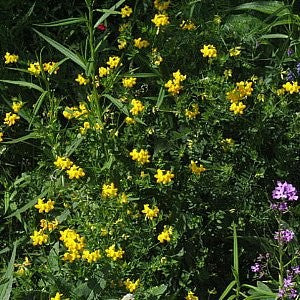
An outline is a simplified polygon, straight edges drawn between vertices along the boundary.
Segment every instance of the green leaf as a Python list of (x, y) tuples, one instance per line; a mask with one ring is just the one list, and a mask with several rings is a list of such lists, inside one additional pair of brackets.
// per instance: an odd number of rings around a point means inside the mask
[(236, 282), (234, 279), (226, 288), (220, 297), (219, 300), (223, 300), (236, 284)]
[(283, 39), (289, 38), (289, 36), (284, 34), (267, 34), (263, 35), (259, 38), (266, 39), (272, 39), (285, 38)]
[(0, 299), (3, 300), (8, 300), (10, 299), (10, 295), (12, 290), (13, 276), (14, 265), (16, 253), (17, 246), (17, 242), (15, 242), (10, 261), (8, 265), (5, 273), (3, 279), (7, 279), (7, 282), (3, 283), (5, 284), (0, 285)]
[(0, 80), (0, 82), (1, 82), (17, 85), (26, 87), (31, 88), (32, 88), (39, 91), (43, 93), (44, 91), (41, 87), (35, 84), (28, 82), (24, 81), (20, 81), (4, 80)]
[(47, 36), (34, 29), (33, 29), (36, 33), (51, 45), (68, 58), (70, 59), (77, 64), (84, 70), (86, 70), (86, 65), (82, 58), (81, 58), (76, 54), (64, 46)]
[(157, 74), (153, 73), (136, 73), (134, 74), (128, 74), (121, 76), (124, 77), (129, 77), (144, 78), (159, 77)]
[(37, 101), (34, 105), (34, 109), (33, 111), (31, 120), (29, 126), (29, 130), (31, 126), (34, 120), (34, 119), (38, 112), (42, 104), (45, 97), (48, 93), (48, 91), (44, 91), (40, 96)]
[(126, 0), (120, 0), (109, 9), (107, 10), (106, 11), (97, 21), (94, 26), (95, 29), (99, 24), (100, 24), (104, 22), (111, 14), (116, 14), (116, 11), (115, 10), (122, 5), (125, 1)]
[(264, 286), (262, 290), (261, 288), (246, 284), (243, 284), (242, 287), (244, 287), (249, 288), (257, 293), (255, 295), (256, 297), (258, 292), (260, 295), (269, 296), (276, 296), (276, 294), (271, 291), (265, 289), (265, 288)]
[(267, 14), (273, 14), (278, 16), (284, 14), (289, 13), (289, 9), (285, 6), (283, 2), (279, 1), (259, 1), (257, 2), (251, 2), (242, 4), (236, 7), (235, 6), (235, 10), (253, 10), (261, 12)]
[(159, 286), (156, 286), (148, 290), (149, 294), (153, 296), (159, 296), (163, 294), (164, 294), (167, 289), (167, 285), (163, 284)]
[(159, 109), (161, 105), (162, 105), (164, 97), (165, 97), (165, 91), (164, 87), (161, 87), (159, 93), (157, 100), (157, 101), (156, 105)]
[(128, 111), (127, 106), (118, 99), (115, 98), (110, 95), (106, 94), (103, 95), (103, 96), (110, 100), (114, 105), (118, 107), (118, 109), (128, 116), (129, 116), (129, 112)]
[(236, 224), (233, 224), (233, 237), (234, 245), (233, 249), (234, 253), (233, 252), (234, 258), (234, 266), (235, 276), (237, 277), (236, 280), (238, 280), (239, 272), (239, 262), (238, 245), (238, 241), (237, 237)]
[(84, 17), (80, 17), (78, 18), (68, 18), (55, 21), (47, 23), (38, 24), (34, 24), (32, 25), (43, 27), (50, 27), (65, 26), (75, 24), (82, 23), (86, 22), (86, 19)]
[(25, 140), (32, 139), (39, 139), (40, 137), (36, 132), (33, 132), (29, 133), (29, 134), (19, 138), (11, 140), (12, 141), (7, 141), (1, 143), (5, 144), (15, 144), (20, 142), (24, 142)]
[(76, 139), (71, 145), (66, 148), (66, 155), (64, 156), (68, 157), (74, 152), (81, 143), (82, 142), (84, 138), (83, 137), (79, 137), (81, 138)]

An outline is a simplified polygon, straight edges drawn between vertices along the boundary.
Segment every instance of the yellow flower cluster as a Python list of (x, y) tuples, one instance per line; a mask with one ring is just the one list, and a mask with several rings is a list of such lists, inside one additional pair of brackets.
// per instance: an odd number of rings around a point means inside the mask
[(67, 174), (69, 175), (69, 179), (74, 179), (74, 178), (78, 179), (81, 177), (85, 176), (83, 169), (74, 164), (69, 158), (63, 157), (58, 156), (54, 164), (56, 167), (62, 170), (66, 170)]
[(160, 243), (164, 243), (164, 241), (169, 242), (170, 242), (172, 234), (172, 227), (167, 228), (167, 226), (164, 226), (164, 230), (158, 235), (157, 239), (158, 239)]
[(159, 53), (158, 54), (157, 48), (153, 48), (151, 53), (152, 63), (153, 61), (154, 65), (159, 66), (163, 60), (163, 59)]
[(150, 207), (149, 209), (149, 204), (144, 204), (144, 210), (142, 210), (142, 214), (143, 213), (145, 214), (145, 218), (147, 218), (151, 220), (154, 218), (156, 218), (158, 216), (159, 210), (157, 206), (155, 206), (151, 209)]
[(149, 42), (147, 40), (143, 40), (140, 38), (136, 39), (134, 39), (134, 46), (140, 49), (145, 48), (149, 46)]
[(66, 157), (62, 157), (58, 156), (56, 159), (56, 162), (55, 160), (54, 165), (58, 168), (62, 170), (69, 169), (73, 164), (73, 163), (70, 159)]
[(55, 296), (56, 297), (51, 297), (50, 300), (61, 300), (61, 297), (64, 295), (62, 294), (58, 292), (57, 292)]
[(85, 171), (84, 173), (83, 169), (78, 166), (77, 167), (74, 163), (70, 169), (66, 171), (69, 176), (69, 179), (79, 179), (80, 177), (84, 177), (85, 175)]
[(133, 106), (130, 111), (133, 115), (137, 115), (144, 110), (145, 107), (144, 106), (141, 101), (136, 99), (132, 99), (131, 104)]
[(88, 114), (88, 111), (85, 104), (82, 101), (79, 105), (79, 107), (76, 106), (72, 107), (66, 107), (64, 111), (63, 112), (64, 117), (68, 119), (84, 117)]
[(89, 81), (89, 79), (85, 78), (82, 73), (80, 74), (78, 74), (76, 79), (74, 80), (80, 84), (78, 85), (87, 85)]
[(44, 202), (44, 198), (40, 198), (39, 197), (38, 202), (34, 207), (38, 209), (39, 211), (39, 213), (43, 213), (43, 212), (47, 213), (54, 209), (54, 207), (55, 201), (52, 201), (50, 198), (45, 204)]
[(240, 101), (250, 96), (251, 96), (253, 90), (252, 86), (253, 82), (246, 81), (236, 82), (236, 88), (226, 94), (227, 99), (231, 101), (230, 111), (233, 111), (235, 115), (236, 114), (243, 114), (243, 111), (246, 107), (242, 101)]
[(30, 74), (35, 76), (36, 78), (41, 72), (41, 67), (39, 62), (33, 62), (35, 63), (30, 63), (29, 67), (28, 68), (28, 72), (29, 70)]
[(184, 30), (190, 30), (188, 31), (194, 30), (196, 29), (196, 25), (190, 20), (183, 20), (181, 24), (180, 23), (180, 28)]
[(91, 252), (88, 250), (84, 250), (82, 254), (82, 259), (86, 259), (88, 262), (89, 263), (90, 263), (98, 261), (101, 257), (100, 250), (96, 250), (92, 252)]
[(2, 132), (0, 132), (0, 142), (4, 141), (3, 140), (4, 133)]
[(15, 101), (17, 102), (13, 102), (12, 106), (12, 110), (16, 113), (18, 113), (23, 106), (24, 105), (22, 101)]
[(169, 23), (169, 19), (168, 15), (164, 14), (155, 14), (154, 18), (151, 20), (155, 25), (155, 26), (159, 28), (159, 27), (168, 25), (170, 22)]
[(126, 124), (132, 125), (130, 124), (135, 124), (135, 120), (134, 119), (130, 117), (126, 117), (125, 120)]
[(232, 57), (240, 55), (241, 51), (241, 47), (233, 47), (235, 48), (231, 48), (229, 51), (229, 53), (230, 57)]
[(299, 93), (300, 91), (300, 85), (299, 87), (298, 82), (288, 82), (282, 85), (282, 86), (285, 91), (291, 94), (295, 93)]
[(44, 243), (47, 243), (48, 239), (48, 235), (44, 233), (43, 229), (42, 229), (38, 231), (34, 230), (33, 236), (32, 234), (30, 237), (32, 239), (32, 243), (34, 246), (41, 245)]
[(162, 11), (167, 10), (170, 4), (170, 1), (166, 1), (156, 0), (154, 2), (154, 6), (157, 10)]
[(193, 110), (190, 110), (186, 109), (185, 114), (185, 116), (189, 118), (190, 119), (195, 119), (197, 115), (199, 115), (200, 114), (199, 109), (199, 108), (198, 104), (194, 104), (196, 103), (192, 104), (192, 106)]
[(80, 254), (83, 250), (85, 246), (85, 242), (84, 237), (81, 237), (75, 230), (69, 229), (67, 229), (63, 231), (60, 231), (60, 236), (61, 234), (60, 240), (63, 241), (64, 245), (67, 249), (68, 251), (64, 254), (63, 259), (66, 261), (72, 262), (77, 259), (80, 259)]
[(31, 263), (28, 258), (29, 257), (25, 257), (24, 262), (21, 264), (14, 264), (14, 266), (18, 267), (18, 271), (17, 269), (16, 274), (19, 276), (25, 275), (23, 274), (27, 271), (27, 267), (31, 265)]
[(133, 12), (132, 8), (127, 5), (125, 6), (121, 9), (121, 14), (122, 18), (129, 17), (132, 13)]
[(136, 86), (136, 82), (137, 78), (133, 77), (126, 77), (128, 78), (123, 78), (122, 81), (123, 86), (126, 88), (132, 88), (135, 84)]
[(233, 139), (231, 138), (225, 138), (227, 139), (223, 139), (221, 140), (221, 144), (222, 146), (224, 151), (228, 151), (234, 144), (235, 143)]
[(57, 72), (59, 69), (59, 67), (58, 67), (56, 62), (47, 62), (49, 63), (44, 63), (43, 66), (44, 71), (49, 73), (50, 74), (55, 73), (53, 74), (57, 74)]
[(198, 167), (197, 164), (197, 162), (194, 162), (192, 159), (191, 162), (189, 166), (189, 167), (194, 174), (199, 175), (203, 172), (206, 171), (206, 167), (205, 169), (204, 167), (201, 163)]
[(185, 300), (198, 300), (199, 298), (197, 296), (196, 297), (192, 291), (189, 291), (187, 297), (186, 295)]
[(47, 230), (51, 232), (52, 231), (57, 228), (58, 224), (59, 224), (57, 219), (55, 219), (55, 220), (51, 222), (44, 219), (41, 219), (40, 222), (40, 226), (41, 226), (43, 230)]
[(109, 67), (105, 68), (106, 67), (100, 67), (99, 70), (99, 75), (101, 78), (107, 76), (109, 74), (110, 70), (110, 69)]
[(127, 44), (127, 41), (124, 39), (119, 39), (117, 40), (118, 44), (118, 49), (121, 50), (125, 48)]
[(117, 56), (113, 56), (108, 58), (110, 59), (107, 61), (107, 65), (108, 65), (110, 69), (117, 68), (117, 67), (120, 63), (121, 58)]
[(142, 150), (138, 151), (136, 150), (138, 149), (134, 149), (130, 152), (130, 156), (132, 156), (132, 160), (135, 160), (139, 163), (143, 165), (143, 164), (151, 162), (149, 160), (150, 156), (147, 150), (140, 149)]
[(9, 127), (15, 124), (17, 119), (18, 120), (21, 118), (18, 115), (10, 112), (8, 113), (6, 113), (6, 115), (4, 119), (4, 124), (8, 125)]
[(215, 47), (213, 45), (209, 44), (210, 45), (204, 45), (202, 49), (200, 49), (200, 51), (203, 55), (203, 57), (206, 57), (213, 58), (217, 57), (217, 51)]
[(111, 258), (114, 262), (115, 261), (118, 259), (122, 259), (125, 252), (124, 252), (121, 247), (120, 249), (116, 251), (115, 248), (115, 244), (114, 244), (105, 250), (107, 257)]
[(125, 282), (124, 280), (124, 284), (127, 290), (132, 293), (133, 292), (135, 292), (138, 287), (138, 286), (140, 282), (140, 280), (139, 279), (134, 282), (132, 281), (128, 278), (127, 278)]
[(165, 175), (164, 173), (163, 175), (164, 170), (158, 169), (156, 174), (153, 176), (157, 179), (156, 181), (157, 183), (161, 183), (166, 184), (171, 182), (175, 175), (170, 171), (166, 171)]
[(109, 183), (111, 184), (104, 184), (102, 188), (102, 196), (103, 198), (107, 198), (116, 197), (117, 195), (118, 190), (115, 186), (114, 183)]
[(13, 54), (11, 54), (8, 52), (7, 51), (4, 57), (5, 61), (5, 64), (16, 63), (18, 61), (19, 57), (20, 56)]
[(186, 79), (186, 75), (182, 75), (180, 72), (180, 70), (177, 70), (179, 71), (173, 73), (173, 79), (168, 81), (165, 85), (166, 88), (168, 88), (168, 92), (172, 94), (173, 95), (179, 94), (180, 90), (183, 88), (181, 84), (181, 82), (185, 80)]

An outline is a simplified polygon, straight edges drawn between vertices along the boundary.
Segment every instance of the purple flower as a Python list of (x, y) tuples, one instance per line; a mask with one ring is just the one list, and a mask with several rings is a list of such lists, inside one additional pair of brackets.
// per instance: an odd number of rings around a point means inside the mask
[(296, 267), (292, 267), (292, 271), (294, 275), (296, 275), (300, 274), (300, 266), (294, 266)]
[(295, 298), (299, 295), (298, 294), (297, 290), (293, 289), (292, 289), (288, 292), (290, 292), (289, 297), (291, 299), (297, 299)]
[(293, 231), (288, 229), (284, 229), (286, 230), (280, 230), (277, 232), (275, 232), (274, 240), (278, 240), (279, 243), (287, 243), (291, 241), (294, 237), (295, 235)]
[(288, 48), (287, 51), (287, 55), (290, 56), (295, 52), (290, 48)]
[(300, 61), (296, 66), (298, 76), (300, 76)]
[(251, 271), (255, 273), (259, 273), (261, 271), (261, 267), (259, 263), (255, 263), (252, 267), (251, 265)]
[(287, 202), (284, 202), (276, 204), (271, 204), (271, 209), (276, 210), (278, 210), (284, 213), (288, 211), (288, 206)]
[(284, 288), (289, 288), (294, 286), (294, 282), (292, 282), (293, 278), (290, 274), (289, 277), (288, 275), (286, 279), (285, 277), (283, 281), (284, 285), (283, 284)]
[(273, 199), (286, 199), (289, 201), (294, 201), (298, 200), (297, 191), (295, 187), (293, 185), (286, 182), (282, 183), (279, 181), (277, 181), (277, 185), (273, 191), (272, 190), (272, 195)]
[(288, 71), (286, 79), (287, 79), (287, 81), (291, 82), (295, 80), (295, 77), (292, 71)]

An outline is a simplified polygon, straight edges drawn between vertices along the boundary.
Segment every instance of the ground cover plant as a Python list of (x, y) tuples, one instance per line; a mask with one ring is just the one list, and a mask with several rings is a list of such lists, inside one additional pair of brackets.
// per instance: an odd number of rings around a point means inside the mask
[(13, 2), (1, 4), (1, 43), (0, 88), (1, 104), (0, 146), (1, 162), (0, 242), (1, 264), (0, 299), (187, 299), (298, 299), (300, 287), (299, 268), (299, 156), (300, 121), (299, 114), (300, 95), (299, 4), (295, 1), (229, 1), (187, 0), (183, 1), (143, 0), (98, 1), (86, 0), (63, 3), (59, 1)]

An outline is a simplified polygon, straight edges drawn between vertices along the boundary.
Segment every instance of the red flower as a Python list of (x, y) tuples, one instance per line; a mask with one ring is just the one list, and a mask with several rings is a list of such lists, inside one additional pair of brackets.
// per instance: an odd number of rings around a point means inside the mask
[(97, 29), (101, 31), (104, 31), (108, 28), (102, 23), (98, 25), (97, 28)]

